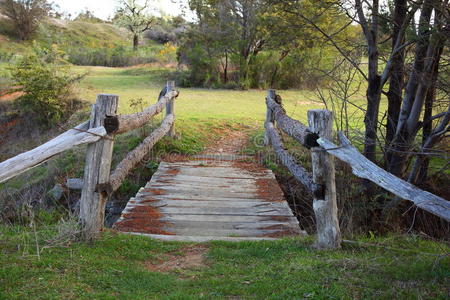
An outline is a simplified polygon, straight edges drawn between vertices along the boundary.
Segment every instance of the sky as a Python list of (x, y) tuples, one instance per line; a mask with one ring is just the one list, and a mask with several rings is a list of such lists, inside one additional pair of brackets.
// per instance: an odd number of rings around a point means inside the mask
[[(59, 11), (63, 12), (70, 13), (72, 17), (78, 15), (78, 13), (87, 9), (93, 13), (97, 17), (105, 20), (113, 16), (114, 12), (118, 5), (118, 0), (54, 0), (52, 1), (60, 7)], [(151, 0), (150, 2), (152, 6), (166, 14), (173, 15), (180, 15), (182, 12), (181, 6), (179, 3), (181, 1), (176, 1), (176, 3), (172, 0)]]

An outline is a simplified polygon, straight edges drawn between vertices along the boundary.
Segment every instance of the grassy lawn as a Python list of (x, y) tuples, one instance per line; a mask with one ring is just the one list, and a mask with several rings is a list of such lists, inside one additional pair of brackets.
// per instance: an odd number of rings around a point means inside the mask
[(289, 239), (277, 241), (249, 242), (215, 242), (203, 244), (194, 244), (162, 242), (146, 238), (106, 232), (95, 244), (75, 243), (57, 247), (43, 248), (45, 237), (50, 236), (48, 231), (38, 231), (38, 239), (41, 246), (40, 258), (36, 256), (34, 234), (17, 227), (0, 228), (0, 287), (0, 299), (213, 299), (445, 299), (449, 296), (450, 276), (450, 258), (439, 256), (450, 251), (448, 246), (412, 236), (406, 237), (394, 236), (361, 241), (389, 247), (347, 245), (341, 250), (332, 252), (318, 251), (312, 248), (310, 239)]
[[(173, 79), (170, 69), (137, 67), (133, 68), (79, 67), (75, 67), (76, 72), (88, 74), (79, 87), (81, 98), (93, 102), (97, 93), (111, 93), (120, 95), (119, 108), (120, 113), (130, 113), (129, 103), (131, 99), (142, 98), (147, 105), (155, 102), (166, 81)], [(218, 119), (242, 122), (243, 120), (260, 122), (264, 120), (266, 111), (265, 98), (267, 91), (263, 90), (250, 90), (246, 91), (230, 90), (217, 90), (188, 88), (190, 89), (180, 88), (180, 95), (176, 103), (176, 110), (177, 118), (183, 120), (203, 121), (210, 119)], [(323, 104), (319, 102), (313, 91), (299, 90), (286, 90), (279, 91), (286, 109), (289, 115), (304, 122), (308, 121), (306, 114), (308, 109), (324, 108)]]

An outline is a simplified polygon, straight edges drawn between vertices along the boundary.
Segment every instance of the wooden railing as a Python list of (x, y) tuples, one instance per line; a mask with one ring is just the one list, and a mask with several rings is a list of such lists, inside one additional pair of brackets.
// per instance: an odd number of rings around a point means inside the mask
[[(82, 191), (80, 203), (80, 220), (86, 235), (91, 238), (103, 228), (104, 220), (104, 214), (107, 197), (119, 188), (125, 178), (163, 136), (167, 135), (172, 137), (175, 135), (174, 128), (175, 119), (174, 110), (174, 100), (179, 94), (175, 89), (174, 81), (169, 81), (162, 91), (156, 104), (150, 106), (141, 112), (128, 115), (117, 116), (119, 97), (115, 95), (101, 94), (97, 96), (97, 101), (92, 107), (90, 120), (79, 125), (67, 131), (46, 143), (34, 149), (18, 155), (0, 163), (0, 183), (25, 172), (43, 163), (58, 154), (79, 145), (88, 144), (86, 152), (86, 158), (83, 181), (77, 180), (82, 183)], [(162, 112), (166, 107), (166, 115), (159, 128), (153, 131), (142, 143), (129, 153), (117, 166), (115, 170), (111, 173), (111, 165), (114, 141), (115, 136), (144, 126), (156, 115)]]
[[(450, 202), (429, 192), (424, 191), (384, 170), (364, 157), (349, 141), (341, 131), (337, 134), (342, 145), (338, 146), (331, 142), (333, 138), (333, 120), (332, 113), (326, 110), (308, 110), (308, 119), (309, 127), (289, 117), (282, 106), (281, 96), (276, 95), (275, 90), (269, 90), (266, 100), (267, 108), (265, 127), (265, 143), (272, 146), (278, 158), (297, 180), (310, 190), (314, 197), (313, 204), (317, 227), (317, 247), (322, 248), (338, 248), (341, 243), (336, 196), (335, 175), (335, 169), (333, 156), (349, 164), (356, 176), (369, 180), (399, 197), (403, 199), (411, 201), (414, 205), (450, 222)], [(303, 167), (299, 166), (283, 145), (279, 130), (290, 136), (304, 146), (311, 150), (312, 162), (312, 174), (308, 173)]]

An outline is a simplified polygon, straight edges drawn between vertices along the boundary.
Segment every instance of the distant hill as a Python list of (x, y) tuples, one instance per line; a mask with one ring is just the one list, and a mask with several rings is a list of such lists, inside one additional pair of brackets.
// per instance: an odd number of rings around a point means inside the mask
[(77, 20), (73, 21), (60, 19), (48, 18), (42, 22), (36, 35), (33, 41), (20, 41), (15, 35), (13, 27), (8, 18), (0, 15), (0, 61), (8, 61), (16, 55), (25, 53), (31, 49), (34, 42), (39, 45), (49, 47), (57, 44), (59, 48), (67, 53), (70, 61), (75, 64), (82, 65), (119, 66), (125, 66), (156, 61), (156, 57), (158, 53), (165, 46), (149, 40), (144, 40), (139, 52), (133, 52), (131, 48), (131, 42), (127, 31), (124, 29), (109, 23), (94, 22)]

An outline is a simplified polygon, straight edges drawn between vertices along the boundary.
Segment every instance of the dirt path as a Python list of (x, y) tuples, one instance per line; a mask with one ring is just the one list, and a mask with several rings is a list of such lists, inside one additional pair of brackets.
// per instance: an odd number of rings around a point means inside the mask
[(209, 145), (200, 153), (201, 155), (212, 154), (231, 154), (238, 155), (243, 153), (249, 142), (250, 134), (254, 128), (247, 126), (242, 126), (239, 130), (225, 129), (220, 133), (221, 137), (220, 139), (215, 141)]

